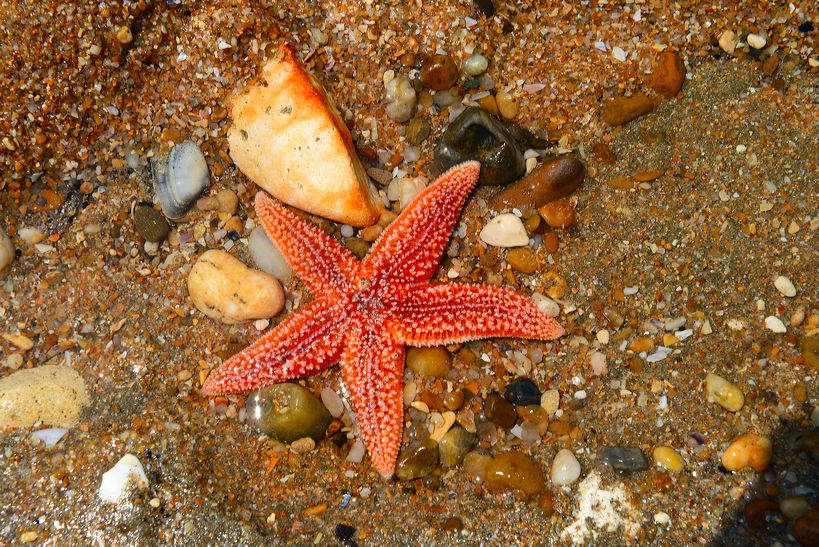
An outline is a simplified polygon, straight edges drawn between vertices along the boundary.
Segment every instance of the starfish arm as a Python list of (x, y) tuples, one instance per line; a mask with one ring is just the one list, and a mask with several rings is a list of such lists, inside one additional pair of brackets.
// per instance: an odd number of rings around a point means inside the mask
[(478, 162), (470, 161), (451, 168), (425, 189), (393, 223), (389, 225), (373, 246), (362, 264), (363, 276), (374, 281), (380, 280), (402, 283), (425, 281), (431, 278), (438, 266), (442, 254), (466, 199), (478, 179), (480, 167)]
[(344, 335), (343, 318), (338, 305), (327, 299), (319, 299), (309, 304), (302, 310), (288, 317), (273, 330), (239, 353), (230, 358), (209, 375), (202, 388), (203, 393), (209, 395), (247, 392), (263, 386), (321, 372), (339, 360)]
[(393, 475), (402, 435), (403, 421), (403, 382), (404, 346), (395, 341), (389, 332), (384, 329), (374, 330), (358, 327), (349, 332), (341, 360), (342, 373), (349, 390), (360, 431), (374, 466), (385, 479)]
[(407, 344), (417, 346), (443, 345), (490, 337), (512, 337), (548, 340), (562, 336), (566, 332), (556, 321), (540, 312), (529, 299), (509, 288), (478, 284), (448, 284), (420, 284), (404, 287), (406, 293), (400, 298), (401, 302), (395, 312), (390, 328), (398, 340)]
[(356, 287), (360, 269), (360, 263), (347, 249), (316, 226), (302, 220), (280, 202), (270, 197), (263, 192), (257, 192), (255, 200), (256, 212), (266, 231), (285, 258), (314, 295), (338, 295), (347, 293), (351, 287)]

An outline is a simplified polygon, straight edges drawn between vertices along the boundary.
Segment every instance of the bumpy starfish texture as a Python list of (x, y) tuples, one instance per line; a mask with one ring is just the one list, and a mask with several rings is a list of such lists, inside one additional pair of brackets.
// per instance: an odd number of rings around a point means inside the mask
[(383, 477), (392, 477), (402, 437), (404, 345), (423, 346), (444, 345), (491, 337), (514, 337), (550, 340), (565, 334), (561, 325), (537, 310), (530, 300), (508, 288), (477, 284), (430, 283), (466, 199), (478, 179), (480, 163), (466, 162), (447, 171), (419, 195), (385, 230), (361, 263), (339, 243), (313, 225), (302, 220), (280, 203), (260, 191), (256, 197), (256, 211), (266, 231), (315, 297), (312, 302), (280, 323), (277, 327), (211, 373), (202, 389), (205, 394), (248, 392), (259, 387), (317, 373), (340, 361), (362, 436), (373, 463)]

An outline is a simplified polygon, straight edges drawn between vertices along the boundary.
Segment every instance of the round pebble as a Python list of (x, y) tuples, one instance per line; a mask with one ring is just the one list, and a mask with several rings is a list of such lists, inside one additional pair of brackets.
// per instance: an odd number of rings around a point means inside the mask
[(531, 299), (540, 312), (550, 317), (557, 317), (560, 313), (560, 305), (549, 297), (538, 292), (532, 293)]
[(775, 288), (785, 297), (791, 298), (796, 296), (796, 290), (794, 285), (788, 277), (782, 276), (777, 276), (774, 281)]
[(722, 464), (728, 471), (739, 471), (745, 468), (749, 467), (758, 472), (764, 472), (770, 463), (772, 455), (772, 446), (770, 440), (766, 437), (752, 433), (748, 433), (736, 437), (725, 450), (722, 456)]
[(507, 254), (506, 261), (513, 270), (526, 274), (531, 274), (537, 271), (537, 258), (535, 253), (530, 247), (521, 247), (519, 248), (511, 249)]
[(589, 358), (590, 366), (594, 375), (599, 376), (607, 374), (607, 363), (605, 354), (601, 352), (592, 352)]
[(640, 471), (648, 469), (648, 461), (645, 455), (639, 447), (633, 446), (606, 446), (600, 450), (597, 457), (597, 461), (602, 464), (611, 466), (614, 469), (627, 472)]
[(444, 399), (444, 405), (448, 410), (456, 411), (463, 407), (466, 397), (464, 389), (457, 389), (447, 394)]
[(422, 66), (420, 73), (420, 79), (422, 84), (429, 89), (438, 90), (450, 89), (457, 82), (458, 74), (458, 69), (449, 55), (436, 54), (428, 58)]
[(395, 472), (395, 476), (402, 481), (408, 481), (427, 476), (435, 469), (438, 464), (438, 443), (431, 439), (427, 439), (421, 442), (415, 443), (403, 449), (399, 455), (396, 463)]
[(258, 269), (282, 281), (288, 280), (291, 276), (293, 271), (290, 265), (270, 238), (265, 230), (262, 226), (257, 226), (253, 230), (248, 238), (248, 249), (253, 260)]
[(819, 535), (819, 510), (815, 507), (806, 514), (795, 521), (792, 532), (798, 543), (803, 546), (814, 546)]
[(451, 368), (452, 356), (444, 347), (431, 347), (423, 348), (409, 347), (406, 353), (405, 366), (423, 377), (433, 377), (442, 378), (446, 376)]
[(575, 219), (574, 211), (570, 203), (566, 199), (561, 199), (546, 204), (538, 209), (539, 213), (549, 226), (563, 229), (571, 227), (574, 223)]
[(749, 46), (755, 49), (760, 50), (766, 46), (767, 40), (765, 36), (760, 34), (751, 33), (745, 38)]
[(238, 208), (238, 197), (234, 191), (230, 189), (222, 189), (215, 197), (217, 203), (217, 207), (219, 211), (230, 215), (234, 215)]
[(295, 383), (281, 383), (264, 387), (250, 394), (246, 405), (248, 422), (264, 433), (287, 444), (308, 436), (315, 441), (322, 440), (332, 420), (331, 414), (318, 398), (305, 388)]
[(618, 126), (623, 125), (653, 110), (655, 105), (653, 100), (645, 94), (641, 92), (629, 97), (618, 97), (608, 100), (603, 106), (601, 113), (603, 120), (608, 124), (612, 126)]
[(517, 208), (521, 210), (528, 210), (541, 207), (569, 195), (583, 183), (586, 170), (584, 164), (574, 157), (562, 156), (558, 159), (543, 164), (521, 179), (508, 186), (490, 201), (490, 207), (494, 210), (499, 211), (506, 208)]
[(808, 501), (805, 496), (798, 495), (794, 496), (785, 496), (779, 499), (779, 508), (783, 515), (788, 518), (794, 520), (804, 516), (809, 511), (810, 507)]
[(556, 486), (563, 486), (571, 484), (579, 478), (581, 472), (581, 468), (580, 464), (574, 455), (570, 450), (564, 448), (558, 451), (553, 461), (550, 473), (552, 483)]
[(519, 111), (519, 105), (517, 100), (513, 98), (510, 93), (504, 91), (500, 91), (496, 94), (495, 98), (499, 112), (504, 119), (512, 119), (516, 117)]
[(718, 39), (718, 43), (721, 49), (728, 54), (731, 55), (733, 54), (736, 48), (738, 41), (738, 37), (733, 31), (729, 30), (725, 30)]
[(284, 307), (284, 294), (280, 284), (275, 278), (265, 273), (249, 268), (236, 258), (224, 251), (217, 249), (211, 249), (202, 254), (191, 269), (188, 278), (188, 288), (191, 299), (196, 307), (207, 316), (230, 324), (250, 320), (273, 317)]
[(783, 322), (777, 317), (773, 316), (769, 316), (765, 318), (765, 324), (766, 328), (775, 333), (779, 333), (779, 334), (787, 332), (787, 329)]
[(161, 213), (149, 205), (139, 205), (134, 208), (133, 215), (135, 230), (146, 240), (150, 242), (158, 243), (164, 240), (170, 231), (170, 227), (167, 221)]
[(684, 468), (684, 463), (681, 457), (677, 451), (671, 447), (664, 445), (662, 445), (657, 447), (653, 450), (652, 455), (657, 464), (672, 473), (680, 473)]
[(15, 249), (10, 239), (4, 230), (0, 227), (0, 273), (4, 272), (11, 264), (15, 257)]
[(295, 453), (304, 453), (312, 451), (316, 447), (316, 442), (313, 438), (309, 437), (302, 437), (304, 438), (297, 439), (290, 444), (290, 449)]
[(386, 97), (387, 101), (386, 110), (387, 116), (394, 121), (399, 122), (403, 122), (407, 121), (412, 117), (416, 104), (416, 93), (409, 78), (403, 75), (398, 75), (386, 84)]
[(464, 71), (471, 76), (477, 76), (483, 74), (488, 67), (489, 60), (483, 55), (476, 53), (467, 58), (464, 64)]
[(534, 461), (526, 454), (516, 451), (500, 453), (486, 466), (485, 473), (486, 488), (492, 492), (503, 492), (515, 490), (530, 496), (540, 493), (545, 488), (545, 480), (541, 466)]
[(517, 420), (517, 414), (512, 404), (496, 393), (489, 393), (483, 404), (484, 413), (487, 419), (498, 426), (507, 430), (514, 426)]
[(504, 398), (515, 406), (536, 405), (540, 404), (541, 396), (540, 390), (535, 382), (531, 378), (525, 377), (518, 377), (507, 385), (504, 390)]
[(744, 406), (744, 394), (736, 385), (716, 374), (710, 373), (706, 377), (705, 382), (708, 402), (715, 402), (727, 410), (733, 412), (737, 412)]
[(469, 432), (459, 425), (455, 425), (446, 432), (438, 443), (439, 458), (439, 462), (442, 467), (452, 467), (460, 464), (464, 457), (472, 448), (475, 445), (477, 438), (475, 434)]
[(516, 216), (510, 213), (504, 213), (491, 219), (481, 231), (480, 238), (486, 244), (499, 247), (513, 247), (524, 246), (529, 243), (529, 238), (521, 220)]

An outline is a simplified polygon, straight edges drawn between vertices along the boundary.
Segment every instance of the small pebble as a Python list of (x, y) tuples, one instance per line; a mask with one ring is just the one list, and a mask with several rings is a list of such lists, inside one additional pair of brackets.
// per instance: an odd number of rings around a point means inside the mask
[(506, 260), (509, 265), (513, 270), (526, 274), (531, 274), (537, 271), (537, 258), (535, 253), (530, 247), (521, 247), (512, 249), (507, 253)]
[[(46, 235), (40, 230), (36, 228), (28, 227), (23, 227), (18, 230), (18, 237), (23, 240), (26, 244), (30, 245), (34, 245), (44, 240)], [(2, 238), (1, 234), (0, 238)], [(0, 271), (2, 271), (1, 267)]]
[(144, 490), (149, 487), (149, 483), (141, 463), (135, 455), (129, 454), (125, 454), (109, 471), (103, 473), (98, 493), (99, 498), (104, 501), (111, 503), (117, 503), (127, 489), (128, 484), (133, 484), (139, 489)]
[(409, 120), (412, 116), (414, 112), (416, 104), (416, 93), (409, 78), (403, 75), (398, 75), (386, 84), (386, 97), (387, 101), (386, 110), (387, 116), (394, 121), (399, 122), (404, 122)]
[(541, 396), (540, 390), (535, 382), (531, 378), (525, 377), (518, 377), (507, 385), (504, 390), (504, 397), (507, 401), (516, 406), (535, 405), (540, 404)]
[(304, 437), (294, 441), (290, 444), (290, 448), (293, 452), (298, 454), (305, 453), (309, 452), (315, 449), (316, 443), (314, 439), (310, 437)]
[(444, 399), (444, 406), (448, 409), (454, 411), (461, 409), (466, 399), (465, 393), (463, 389), (457, 389), (447, 394)]
[(772, 446), (770, 440), (766, 437), (752, 433), (748, 433), (736, 437), (725, 450), (721, 458), (722, 464), (728, 471), (739, 471), (747, 467), (749, 467), (758, 472), (764, 472), (770, 463), (772, 455)]
[(236, 212), (238, 207), (238, 195), (230, 189), (222, 189), (215, 197), (219, 211), (233, 216)]
[(529, 238), (521, 220), (516, 216), (510, 213), (504, 213), (491, 219), (481, 231), (480, 238), (486, 244), (499, 247), (513, 247), (524, 246), (529, 243)]
[(550, 271), (544, 274), (541, 278), (541, 286), (548, 296), (553, 299), (559, 300), (566, 296), (568, 289), (568, 285), (565, 279), (556, 272)]
[(744, 394), (736, 385), (720, 376), (712, 373), (706, 375), (705, 382), (708, 402), (715, 402), (727, 410), (733, 412), (737, 412), (744, 406)]
[(604, 353), (598, 352), (592, 352), (589, 357), (590, 365), (591, 369), (595, 376), (601, 376), (607, 374), (607, 366), (606, 357)]
[(536, 495), (545, 489), (545, 481), (541, 466), (524, 453), (516, 451), (499, 453), (486, 467), (485, 474), (486, 488), (492, 492), (502, 492), (517, 490), (529, 496)]
[(765, 324), (766, 328), (775, 333), (783, 333), (787, 332), (787, 329), (783, 322), (777, 317), (773, 316), (769, 316), (765, 318)]
[(785, 297), (791, 298), (796, 296), (796, 291), (795, 287), (789, 278), (784, 276), (777, 276), (774, 281), (775, 288)]
[(731, 56), (734, 52), (738, 42), (738, 37), (733, 31), (729, 30), (725, 30), (720, 36), (718, 40), (719, 45), (722, 50)]
[(514, 426), (517, 420), (517, 414), (512, 404), (496, 393), (489, 393), (483, 403), (484, 413), (487, 419), (503, 429), (507, 430)]
[(281, 383), (267, 386), (249, 394), (246, 405), (248, 422), (263, 433), (285, 443), (292, 443), (307, 436), (316, 442), (324, 439), (325, 433), (332, 420), (331, 414), (322, 402), (306, 388), (294, 383)]
[(415, 146), (419, 145), (427, 139), (431, 131), (431, 127), (428, 121), (424, 118), (415, 118), (408, 124), (405, 136), (407, 140), (410, 144)]
[(170, 231), (170, 227), (167, 221), (161, 213), (149, 205), (139, 205), (134, 208), (133, 217), (135, 229), (143, 238), (149, 242), (159, 243), (165, 239)]
[(598, 462), (605, 465), (609, 465), (614, 469), (621, 471), (641, 471), (648, 468), (648, 461), (645, 455), (639, 447), (633, 446), (605, 446), (599, 452), (597, 458)]
[(586, 169), (583, 163), (571, 156), (563, 156), (555, 160), (543, 164), (521, 179), (508, 186), (490, 201), (490, 207), (497, 212), (506, 208), (517, 208), (521, 210), (535, 209), (567, 196), (581, 185), (585, 177)]
[(565, 486), (574, 483), (579, 477), (581, 472), (581, 468), (580, 464), (574, 455), (570, 450), (564, 448), (558, 451), (553, 461), (550, 473), (552, 483), (556, 486)]
[(550, 317), (557, 317), (560, 313), (560, 305), (549, 297), (538, 292), (532, 293), (531, 299), (540, 312)]
[(188, 288), (191, 299), (196, 307), (207, 316), (229, 324), (275, 316), (284, 307), (284, 293), (278, 281), (268, 274), (249, 268), (236, 258), (221, 249), (211, 249), (202, 254), (191, 269), (188, 278)]
[(604, 121), (611, 126), (616, 126), (623, 125), (651, 111), (655, 107), (654, 103), (648, 96), (643, 93), (638, 93), (630, 97), (618, 97), (610, 100), (605, 103), (602, 109), (601, 114)]
[(332, 389), (328, 387), (324, 387), (320, 393), (321, 400), (330, 413), (332, 417), (339, 418), (344, 413), (344, 406), (341, 397)]
[(283, 256), (276, 245), (272, 241), (265, 230), (262, 226), (257, 226), (253, 230), (248, 238), (248, 249), (253, 260), (258, 269), (282, 281), (288, 280), (291, 276), (293, 271), (290, 265)]
[(23, 364), (24, 359), (22, 354), (18, 353), (10, 353), (6, 358), (5, 363), (6, 367), (12, 370), (16, 370), (20, 368)]
[(51, 447), (56, 445), (69, 430), (65, 428), (48, 428), (35, 431), (31, 434), (43, 442), (46, 447)]
[(431, 439), (426, 440), (412, 444), (402, 450), (398, 456), (395, 468), (395, 476), (402, 481), (408, 481), (427, 476), (435, 469), (438, 464), (438, 443)]
[(451, 368), (452, 356), (446, 348), (440, 347), (428, 347), (424, 348), (410, 347), (407, 349), (405, 361), (406, 367), (423, 377), (433, 377), (442, 378), (446, 376)]
[(652, 453), (654, 460), (662, 467), (672, 473), (680, 473), (684, 468), (684, 463), (681, 457), (677, 451), (671, 447), (663, 445), (655, 447)]
[(470, 56), (464, 63), (464, 69), (467, 74), (471, 76), (478, 76), (485, 72), (488, 67), (488, 60), (485, 56), (476, 53)]
[(574, 211), (570, 203), (564, 199), (560, 199), (544, 205), (538, 209), (539, 213), (549, 226), (556, 228), (560, 228), (565, 229), (570, 227), (574, 224), (575, 216)]
[(210, 176), (205, 158), (199, 146), (193, 140), (185, 140), (173, 148), (169, 154), (166, 163), (157, 165), (154, 175), (154, 192), (165, 216), (173, 220), (181, 218), (204, 192), (208, 189)]
[(544, 392), (541, 397), (540, 404), (544, 409), (550, 416), (554, 415), (557, 411), (559, 407), (560, 397), (559, 391), (555, 389), (551, 389)]
[(686, 77), (686, 70), (684, 62), (678, 53), (668, 50), (664, 50), (660, 55), (657, 63), (649, 79), (649, 83), (656, 93), (669, 98), (677, 95), (681, 89)]
[(429, 89), (438, 90), (450, 89), (456, 83), (458, 76), (458, 69), (449, 55), (436, 54), (430, 57), (423, 65), (420, 72), (420, 79), (422, 84)]
[(499, 91), (495, 97), (498, 109), (501, 115), (504, 118), (508, 120), (516, 117), (519, 111), (519, 105), (517, 100), (512, 97), (510, 93), (503, 91)]
[(439, 462), (442, 467), (451, 467), (459, 465), (466, 454), (470, 451), (477, 441), (477, 436), (469, 432), (459, 425), (456, 425), (444, 434), (438, 444), (439, 458)]
[(133, 40), (133, 36), (131, 30), (128, 26), (122, 26), (117, 29), (116, 37), (117, 41), (121, 44), (128, 44)]
[(807, 514), (810, 508), (809, 504), (805, 496), (797, 495), (795, 496), (785, 496), (779, 499), (779, 508), (783, 515), (789, 519), (795, 520)]
[(745, 38), (749, 46), (755, 49), (760, 50), (765, 47), (767, 43), (767, 39), (764, 35), (751, 33)]

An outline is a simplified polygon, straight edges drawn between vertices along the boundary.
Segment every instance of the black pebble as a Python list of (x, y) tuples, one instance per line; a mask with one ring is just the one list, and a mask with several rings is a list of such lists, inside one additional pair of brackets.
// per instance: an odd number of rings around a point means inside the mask
[(340, 541), (342, 545), (349, 547), (357, 547), (357, 543), (355, 539), (356, 530), (354, 527), (344, 524), (337, 524), (335, 530), (335, 534), (336, 538)]
[(814, 30), (814, 26), (812, 21), (808, 20), (808, 21), (803, 22), (798, 28), (799, 31), (805, 33), (811, 32)]
[(536, 383), (531, 379), (527, 377), (521, 377), (516, 379), (507, 385), (504, 391), (504, 398), (511, 403), (517, 406), (523, 406), (527, 405), (540, 404), (541, 393)]

